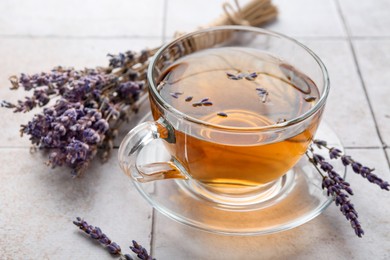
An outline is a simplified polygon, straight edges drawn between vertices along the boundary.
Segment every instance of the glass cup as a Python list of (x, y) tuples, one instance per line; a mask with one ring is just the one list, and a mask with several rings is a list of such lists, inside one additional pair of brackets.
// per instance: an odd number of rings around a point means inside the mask
[[(171, 179), (181, 179), (185, 182), (183, 189), (187, 189), (206, 203), (211, 203), (229, 209), (249, 210), (253, 208), (263, 207), (265, 203), (277, 203), (277, 199), (285, 191), (286, 175), (305, 153), (318, 127), (329, 91), (329, 81), (326, 69), (320, 59), (310, 50), (300, 43), (288, 37), (272, 32), (252, 27), (236, 26), (222, 26), (202, 30), (182, 36), (163, 46), (151, 60), (147, 75), (150, 105), (154, 121), (144, 122), (130, 131), (121, 143), (119, 150), (119, 160), (122, 170), (136, 182), (141, 183)], [(158, 87), (169, 65), (181, 58), (199, 51), (222, 47), (244, 47), (266, 52), (279, 59), (286, 64), (290, 64), (317, 86), (320, 96), (309, 110), (289, 120), (261, 126), (251, 125), (251, 115), (244, 115), (249, 124), (245, 127), (233, 127), (219, 124), (218, 120), (204, 121), (190, 116), (168, 104), (160, 95)], [(147, 146), (154, 146), (156, 151), (163, 151), (167, 156), (165, 161), (158, 160), (149, 162), (139, 158)]]

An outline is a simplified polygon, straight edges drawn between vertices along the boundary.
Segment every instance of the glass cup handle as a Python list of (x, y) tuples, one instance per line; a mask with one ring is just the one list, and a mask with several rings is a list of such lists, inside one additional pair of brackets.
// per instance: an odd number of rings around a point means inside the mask
[(177, 166), (177, 162), (173, 159), (171, 161), (163, 162), (158, 162), (141, 165), (137, 165), (137, 159), (142, 149), (148, 145), (152, 141), (156, 139), (161, 139), (174, 144), (175, 139), (172, 127), (168, 124), (164, 124), (162, 119), (156, 122), (145, 122), (132, 129), (124, 138), (119, 148), (118, 155), (119, 163), (122, 170), (130, 177), (134, 180), (142, 183), (156, 180), (176, 178), (177, 179), (188, 179)]

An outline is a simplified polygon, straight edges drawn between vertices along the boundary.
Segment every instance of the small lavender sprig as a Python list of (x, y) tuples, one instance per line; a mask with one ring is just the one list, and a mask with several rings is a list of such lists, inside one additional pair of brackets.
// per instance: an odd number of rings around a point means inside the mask
[(322, 188), (327, 190), (328, 196), (333, 196), (336, 206), (339, 206), (340, 210), (346, 218), (351, 223), (351, 227), (355, 230), (355, 234), (359, 237), (361, 237), (365, 234), (358, 219), (358, 214), (355, 209), (353, 204), (350, 202), (349, 197), (342, 189), (342, 185), (338, 182), (324, 175), (322, 183)]
[[(325, 158), (318, 154), (314, 153), (312, 149), (310, 151), (312, 155), (311, 158), (308, 153), (305, 154), (309, 157), (309, 161), (314, 165), (318, 172), (322, 175), (323, 179), (322, 184), (322, 189), (326, 189), (328, 196), (332, 196), (335, 203), (340, 209), (340, 210), (345, 217), (350, 223), (355, 232), (358, 237), (363, 237), (364, 232), (358, 219), (358, 214), (355, 209), (353, 204), (350, 202), (348, 194), (353, 196), (353, 192), (350, 186), (350, 184), (343, 179), (337, 172), (333, 170), (333, 166), (329, 163), (325, 161)], [(327, 174), (327, 176), (323, 174), (323, 172)]]
[(110, 254), (117, 255), (123, 255), (120, 247), (117, 243), (113, 242), (103, 233), (99, 227), (94, 227), (90, 225), (79, 217), (77, 217), (75, 222), (73, 220), (73, 224), (77, 226), (83, 231), (90, 236), (90, 238), (97, 240), (98, 242), (108, 250)]
[[(110, 254), (120, 256), (120, 260), (133, 260), (130, 254), (122, 254), (121, 247), (116, 243), (111, 241), (102, 231), (99, 227), (94, 227), (90, 225), (84, 220), (79, 217), (72, 223), (80, 228), (79, 229), (86, 233), (91, 238), (97, 241), (108, 250)], [(130, 246), (130, 249), (136, 254), (139, 259), (146, 260), (156, 260), (149, 255), (146, 249), (133, 240), (133, 246)]]
[(360, 163), (354, 160), (351, 156), (343, 154), (342, 154), (341, 150), (338, 149), (334, 147), (328, 147), (327, 142), (322, 140), (314, 140), (313, 142), (317, 147), (321, 149), (324, 148), (328, 149), (330, 159), (336, 159), (340, 158), (344, 166), (350, 166), (355, 173), (358, 174), (369, 181), (369, 182), (373, 183), (377, 185), (382, 189), (389, 191), (390, 189), (390, 184), (377, 176), (372, 172), (376, 169), (365, 166), (364, 166)]

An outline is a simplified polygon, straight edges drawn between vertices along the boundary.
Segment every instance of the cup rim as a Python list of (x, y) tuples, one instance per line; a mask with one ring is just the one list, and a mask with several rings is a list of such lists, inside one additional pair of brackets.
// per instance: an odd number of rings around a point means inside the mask
[[(217, 26), (205, 29), (196, 30), (196, 31), (182, 35), (174, 40), (167, 43), (160, 47), (153, 57), (152, 57), (147, 70), (147, 78), (149, 91), (160, 105), (165, 109), (177, 116), (189, 122), (215, 129), (229, 131), (262, 131), (283, 129), (290, 126), (295, 125), (305, 120), (317, 112), (324, 105), (330, 90), (330, 83), (328, 71), (322, 61), (313, 51), (303, 44), (288, 36), (272, 31), (249, 26), (233, 25), (228, 25), (226, 26)], [(157, 85), (153, 78), (153, 67), (158, 58), (166, 49), (180, 41), (191, 36), (203, 33), (217, 31), (221, 31), (223, 30), (230, 30), (243, 31), (256, 32), (269, 35), (287, 40), (299, 46), (312, 56), (320, 68), (322, 73), (324, 85), (324, 89), (318, 101), (311, 109), (300, 115), (284, 122), (266, 126), (256, 127), (241, 127), (227, 126), (210, 123), (190, 116), (184, 113), (170, 105), (163, 99), (157, 90)]]

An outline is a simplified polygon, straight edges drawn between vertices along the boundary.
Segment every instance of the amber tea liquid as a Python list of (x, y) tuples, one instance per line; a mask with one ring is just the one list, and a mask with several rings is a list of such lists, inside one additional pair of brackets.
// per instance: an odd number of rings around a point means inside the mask
[[(188, 116), (219, 126), (236, 128), (237, 132), (233, 131), (228, 135), (209, 128), (175, 129), (175, 144), (166, 144), (171, 153), (182, 165), (193, 178), (203, 183), (219, 187), (241, 187), (256, 186), (275, 180), (286, 173), (300, 158), (304, 154), (316, 128), (319, 118), (315, 118), (303, 129), (292, 136), (287, 136), (282, 132), (267, 134), (257, 131), (242, 132), (243, 129), (261, 127), (279, 124), (308, 112), (319, 99), (319, 91), (311, 79), (291, 66), (265, 52), (254, 49), (235, 47), (224, 47), (200, 51), (179, 59), (163, 72), (158, 89), (159, 93), (167, 103)], [(155, 120), (163, 116), (152, 98), (152, 110)]]

